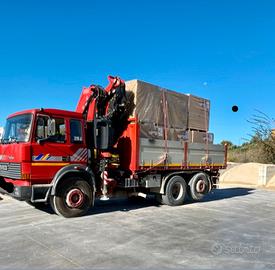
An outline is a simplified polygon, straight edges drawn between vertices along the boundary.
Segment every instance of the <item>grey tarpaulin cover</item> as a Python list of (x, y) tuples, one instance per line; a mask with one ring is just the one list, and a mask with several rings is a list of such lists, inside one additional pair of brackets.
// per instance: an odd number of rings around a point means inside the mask
[(206, 99), (192, 95), (189, 95), (189, 100), (188, 109), (189, 113), (188, 122), (188, 128), (191, 129), (195, 130), (208, 131), (209, 129), (209, 119), (210, 105), (210, 101)]
[[(208, 122), (205, 124), (208, 119), (209, 110), (200, 115), (202, 110), (201, 104), (205, 104), (205, 100), (190, 95), (186, 95), (182, 93), (175, 92), (167, 89), (138, 80), (126, 81), (126, 91), (128, 96), (133, 94), (135, 107), (133, 112), (133, 116), (137, 114), (140, 125), (140, 135), (144, 138), (164, 139), (164, 127), (167, 126), (168, 136), (168, 140), (181, 140), (184, 135), (184, 131), (190, 128), (207, 131), (208, 127)], [(164, 120), (164, 111), (167, 116), (167, 121)], [(190, 119), (188, 119), (190, 108), (191, 110)], [(167, 109), (165, 109), (165, 104), (167, 104)], [(207, 104), (209, 105), (209, 100)]]

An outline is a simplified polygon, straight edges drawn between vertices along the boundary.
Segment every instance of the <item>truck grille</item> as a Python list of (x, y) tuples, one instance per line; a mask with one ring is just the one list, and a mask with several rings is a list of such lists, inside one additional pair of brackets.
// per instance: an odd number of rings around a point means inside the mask
[(7, 177), (5, 178), (17, 179), (21, 179), (21, 165), (20, 163), (16, 163), (0, 162), (0, 176)]

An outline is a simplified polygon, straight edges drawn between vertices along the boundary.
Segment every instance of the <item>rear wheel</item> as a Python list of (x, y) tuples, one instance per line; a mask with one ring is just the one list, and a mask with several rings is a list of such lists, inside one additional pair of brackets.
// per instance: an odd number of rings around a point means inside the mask
[(69, 177), (63, 181), (62, 184), (58, 187), (56, 195), (52, 196), (50, 199), (51, 206), (58, 215), (68, 218), (81, 216), (85, 215), (91, 206), (93, 201), (93, 191), (91, 186), (85, 180), (80, 177)]
[(191, 179), (188, 185), (189, 185), (189, 194), (192, 199), (196, 201), (202, 200), (205, 195), (209, 192), (210, 188), (210, 183), (208, 177), (205, 173), (196, 173)]
[(186, 198), (186, 183), (184, 179), (180, 176), (173, 176), (168, 182), (165, 189), (165, 194), (161, 195), (161, 199), (160, 196), (157, 196), (157, 200), (162, 203), (167, 205), (174, 206), (182, 205), (184, 202)]

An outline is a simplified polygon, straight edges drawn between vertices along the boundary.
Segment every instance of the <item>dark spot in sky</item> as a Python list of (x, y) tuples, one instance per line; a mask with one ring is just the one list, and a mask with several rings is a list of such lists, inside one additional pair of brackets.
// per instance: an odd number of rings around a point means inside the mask
[(239, 108), (237, 107), (239, 106), (234, 105), (233, 107), (232, 105), (232, 110), (233, 112), (237, 112)]

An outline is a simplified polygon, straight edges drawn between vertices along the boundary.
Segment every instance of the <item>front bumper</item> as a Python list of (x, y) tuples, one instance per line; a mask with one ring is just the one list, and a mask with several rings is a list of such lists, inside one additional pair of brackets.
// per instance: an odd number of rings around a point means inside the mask
[(16, 199), (23, 201), (42, 202), (46, 202), (48, 198), (52, 185), (48, 184), (38, 184), (30, 186), (24, 186), (16, 185), (16, 181), (12, 182), (8, 182), (2, 177), (0, 177), (0, 193), (9, 195), (10, 196)]
[(32, 188), (29, 186), (14, 186), (13, 191), (10, 193), (8, 192), (4, 189), (0, 187), (0, 193), (9, 195), (10, 196), (14, 198), (22, 201), (31, 200), (32, 194)]

